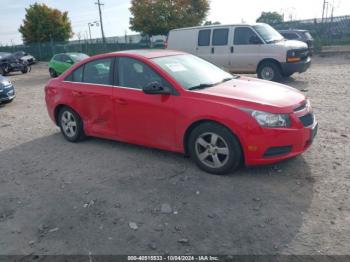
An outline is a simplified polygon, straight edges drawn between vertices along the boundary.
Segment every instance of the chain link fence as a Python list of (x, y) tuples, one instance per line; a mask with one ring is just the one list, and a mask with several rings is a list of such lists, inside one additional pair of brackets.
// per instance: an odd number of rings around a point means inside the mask
[(61, 42), (57, 42), (35, 43), (24, 45), (4, 46), (0, 46), (0, 52), (7, 52), (12, 53), (18, 51), (24, 51), (34, 56), (37, 60), (42, 61), (48, 61), (52, 58), (54, 54), (60, 53), (71, 52), (81, 52), (90, 55), (90, 56), (104, 53), (120, 51), (124, 50), (137, 49), (150, 48), (150, 46), (143, 43), (108, 43), (96, 42), (92, 43), (88, 41), (84, 41)]
[(331, 17), (320, 19), (310, 19), (294, 21), (289, 21), (273, 26), (277, 29), (302, 29), (310, 31), (316, 42), (316, 46), (331, 45), (350, 45), (350, 15), (345, 16)]

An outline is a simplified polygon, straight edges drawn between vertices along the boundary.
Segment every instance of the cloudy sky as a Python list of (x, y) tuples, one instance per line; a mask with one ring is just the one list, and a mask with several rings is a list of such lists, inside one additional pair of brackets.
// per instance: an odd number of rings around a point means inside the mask
[[(285, 14), (285, 19), (289, 20), (291, 16), (293, 20), (310, 18), (321, 17), (323, 0), (241, 0), (211, 0), (211, 9), (207, 20), (218, 21), (224, 24), (246, 22), (254, 22), (262, 11), (276, 11)], [(25, 7), (36, 2), (43, 2), (52, 7), (57, 8), (63, 11), (68, 11), (71, 20), (76, 39), (79, 33), (82, 38), (87, 37), (88, 31), (88, 22), (92, 22), (99, 19), (97, 6), (94, 4), (97, 0), (0, 0), (0, 15), (1, 19), (0, 28), (0, 44), (21, 43), (21, 35), (17, 32), (25, 14)], [(132, 33), (129, 28), (129, 20), (130, 14), (129, 10), (130, 4), (130, 0), (101, 0), (105, 4), (102, 9), (106, 36), (112, 36), (128, 34)], [(350, 0), (328, 0), (328, 2), (334, 6), (334, 15), (350, 15)], [(92, 37), (100, 37), (100, 28), (92, 28)], [(330, 14), (331, 6), (328, 10)]]

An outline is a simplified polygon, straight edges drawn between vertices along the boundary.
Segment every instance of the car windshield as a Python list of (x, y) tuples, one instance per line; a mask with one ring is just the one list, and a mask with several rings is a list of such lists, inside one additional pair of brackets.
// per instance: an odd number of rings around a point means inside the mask
[(226, 81), (233, 79), (235, 77), (230, 74), (210, 63), (204, 60), (199, 58), (192, 55), (176, 55), (174, 56), (169, 56), (163, 57), (153, 58), (153, 61), (163, 69), (170, 75), (187, 90), (200, 89), (210, 87), (220, 83)]
[(309, 40), (313, 40), (313, 38), (311, 34), (309, 32), (305, 32), (304, 34), (306, 39)]
[(79, 62), (87, 58), (89, 58), (89, 56), (85, 54), (81, 53), (76, 53), (78, 54), (70, 54), (70, 56), (73, 60), (75, 62)]
[(281, 41), (285, 38), (282, 35), (272, 27), (270, 25), (264, 24), (261, 24), (253, 26), (254, 28), (258, 33), (264, 40), (267, 43), (271, 43)]

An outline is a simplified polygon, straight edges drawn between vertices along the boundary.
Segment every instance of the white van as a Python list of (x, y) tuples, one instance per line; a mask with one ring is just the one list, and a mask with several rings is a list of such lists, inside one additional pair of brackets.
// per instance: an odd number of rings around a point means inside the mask
[(311, 60), (308, 48), (306, 44), (300, 41), (290, 40), (285, 40), (282, 35), (269, 25), (262, 23), (255, 24), (221, 25), (215, 25), (185, 28), (170, 30), (166, 45), (168, 49), (184, 51), (198, 56), (224, 69), (233, 73), (257, 73), (259, 78), (270, 80), (277, 81), (282, 77), (287, 77), (296, 72), (305, 72), (311, 64)]

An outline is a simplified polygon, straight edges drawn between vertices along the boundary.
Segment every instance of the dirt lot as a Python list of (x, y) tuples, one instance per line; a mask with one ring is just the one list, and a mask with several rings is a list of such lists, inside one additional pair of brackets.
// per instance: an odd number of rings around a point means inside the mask
[(319, 133), (311, 149), (299, 157), (273, 166), (244, 168), (229, 176), (220, 177), (203, 173), (192, 162), (181, 155), (105, 140), (92, 138), (78, 144), (67, 143), (48, 117), (45, 106), (43, 88), (48, 78), (46, 64), (35, 65), (28, 75), (14, 74), (10, 78), (15, 81), (18, 96), (13, 103), (0, 107), (0, 254), (167, 254), (202, 253), (229, 254), (350, 254), (350, 164), (350, 114), (350, 60), (342, 56), (315, 59), (311, 69), (304, 74), (294, 76), (285, 82), (307, 93), (311, 100), (319, 121)]

